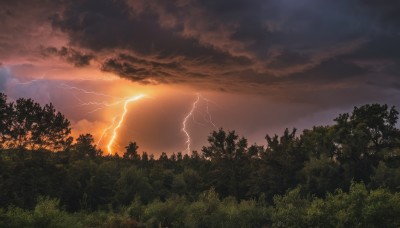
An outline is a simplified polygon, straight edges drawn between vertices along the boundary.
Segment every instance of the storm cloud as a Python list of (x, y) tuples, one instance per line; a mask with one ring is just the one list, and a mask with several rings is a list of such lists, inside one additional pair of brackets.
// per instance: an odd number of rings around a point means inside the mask
[(83, 53), (72, 48), (62, 47), (59, 50), (55, 47), (46, 47), (48, 48), (41, 47), (41, 51), (44, 57), (51, 56), (58, 56), (63, 59), (69, 63), (74, 65), (76, 67), (82, 67), (90, 65), (90, 61), (94, 59), (94, 55), (90, 54)]
[[(67, 47), (43, 45), (42, 53), (57, 55), (76, 66), (81, 67), (89, 65), (91, 60), (96, 58), (101, 69), (131, 80), (146, 83), (184, 83), (198, 85), (221, 83), (226, 90), (234, 90), (253, 91), (252, 84), (269, 86), (272, 82), (285, 86), (288, 82), (303, 81), (317, 84), (344, 81), (354, 77), (361, 81), (368, 76), (374, 75), (384, 81), (388, 70), (382, 68), (392, 68), (391, 64), (398, 64), (400, 46), (398, 42), (400, 21), (400, 4), (396, 1), (352, 0), (348, 1), (284, 0), (253, 1), (235, 0), (176, 0), (172, 1), (116, 0), (89, 0), (77, 1), (61, 0), (56, 3), (50, 1), (38, 0), (33, 2), (35, 10), (22, 16), (20, 11), (26, 9), (28, 1), (21, 1), (17, 4), (10, 1), (2, 1), (4, 6), (1, 15), (3, 25), (10, 36), (17, 32), (10, 28), (27, 33), (32, 33), (28, 18), (33, 25), (50, 26), (52, 34), (62, 34), (65, 38)], [(3, 50), (13, 47), (13, 41), (4, 33), (1, 38)], [(18, 27), (16, 21), (24, 22)]]
[[(102, 69), (136, 81), (145, 81), (153, 79), (162, 83), (178, 82), (195, 83), (201, 78), (206, 81), (222, 83), (227, 80), (227, 90), (237, 87), (245, 88), (249, 83), (268, 84), (273, 80), (284, 84), (288, 78), (304, 79), (311, 83), (313, 78), (326, 83), (347, 80), (347, 77), (363, 77), (367, 74), (373, 74), (376, 63), (362, 64), (372, 57), (392, 62), (397, 60), (397, 46), (399, 19), (399, 4), (395, 1), (390, 1), (391, 6), (374, 1), (317, 1), (309, 0), (229, 1), (225, 0), (213, 1), (208, 0), (176, 1), (132, 1), (87, 0), (66, 2), (63, 10), (51, 17), (52, 27), (67, 34), (72, 45), (98, 52), (111, 54), (102, 62)], [(249, 72), (247, 79), (243, 72)], [(374, 72), (382, 78), (381, 72)], [(251, 75), (260, 75), (256, 79)]]

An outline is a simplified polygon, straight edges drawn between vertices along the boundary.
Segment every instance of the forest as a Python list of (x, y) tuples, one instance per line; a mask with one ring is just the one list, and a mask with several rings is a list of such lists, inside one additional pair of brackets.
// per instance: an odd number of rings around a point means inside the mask
[(218, 130), (210, 133), (207, 145), (189, 155), (178, 152), (171, 154), (162, 153), (159, 157), (140, 151), (134, 138), (119, 155), (105, 155), (95, 144), (92, 134), (80, 135), (75, 141), (71, 136), (71, 124), (64, 115), (56, 111), (52, 104), (42, 106), (31, 99), (20, 99), (10, 103), (5, 94), (0, 94), (0, 227), (400, 227), (400, 130), (396, 127), (399, 113), (395, 108), (380, 104), (369, 104), (354, 108), (351, 112), (338, 115), (331, 126), (315, 126), (300, 133), (293, 129), (285, 129), (281, 135), (265, 135), (265, 145), (249, 144), (246, 138), (238, 135), (235, 131)]

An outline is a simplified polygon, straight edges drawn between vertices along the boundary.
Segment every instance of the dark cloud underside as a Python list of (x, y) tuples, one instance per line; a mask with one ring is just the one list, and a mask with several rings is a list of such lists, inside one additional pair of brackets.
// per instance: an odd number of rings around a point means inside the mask
[[(400, 45), (398, 41), (400, 37), (400, 2), (393, 0), (385, 1), (367, 0), (332, 1), (328, 0), (175, 0), (168, 1), (158, 0), (151, 1), (139, 0), (84, 0), (80, 1), (60, 0), (56, 4), (50, 1), (37, 0), (32, 2), (36, 10), (24, 16), (20, 11), (27, 8), (28, 1), (21, 1), (19, 5), (11, 1), (3, 1), (1, 15), (3, 26), (11, 36), (19, 31), (30, 31), (28, 26), (20, 27), (13, 25), (13, 19), (28, 22), (20, 18), (37, 18), (32, 24), (51, 24), (52, 30), (66, 35), (68, 42), (64, 47), (43, 46), (42, 51), (46, 56), (55, 55), (78, 67), (88, 66), (95, 59), (103, 71), (111, 72), (125, 78), (144, 83), (185, 83), (195, 85), (207, 85), (211, 88), (235, 91), (255, 92), (254, 87), (267, 88), (273, 85), (288, 88), (295, 83), (303, 83), (319, 85), (323, 84), (325, 90), (329, 84), (370, 81), (370, 85), (387, 85), (391, 84), (399, 62)], [(0, 49), (9, 50), (13, 42), (5, 35), (0, 35)], [(374, 83), (374, 79), (379, 77), (379, 83)]]
[(82, 67), (90, 65), (90, 61), (94, 59), (94, 55), (90, 54), (83, 53), (72, 48), (62, 47), (59, 50), (55, 47), (46, 47), (48, 48), (41, 47), (41, 51), (43, 56), (45, 57), (52, 56), (58, 56), (65, 60), (66, 61), (72, 64), (76, 67)]

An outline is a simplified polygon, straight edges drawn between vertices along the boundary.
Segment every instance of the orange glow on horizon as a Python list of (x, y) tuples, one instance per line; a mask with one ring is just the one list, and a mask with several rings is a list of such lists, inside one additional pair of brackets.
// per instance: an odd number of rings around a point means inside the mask
[[(117, 153), (121, 154), (122, 145), (117, 144), (122, 136), (121, 132), (125, 122), (131, 118), (129, 114), (130, 109), (129, 105), (133, 102), (139, 100), (144, 97), (151, 97), (156, 98), (175, 91), (177, 87), (183, 90), (188, 90), (182, 86), (177, 86), (172, 89), (164, 85), (142, 85), (138, 83), (130, 81), (126, 79), (119, 78), (111, 81), (91, 81), (83, 82), (79, 79), (69, 81), (61, 88), (68, 89), (73, 91), (72, 96), (79, 99), (77, 104), (70, 107), (78, 108), (85, 114), (82, 116), (78, 116), (79, 120), (72, 122), (72, 136), (76, 139), (81, 134), (91, 133), (95, 140), (97, 147), (102, 150), (106, 154), (113, 154)], [(121, 143), (127, 142), (125, 136), (123, 136)]]
[[(122, 153), (124, 143), (131, 137), (143, 144), (142, 148), (147, 151), (157, 153), (161, 150), (149, 144), (149, 130), (142, 124), (137, 125), (130, 120), (137, 114), (141, 123), (159, 118), (151, 115), (147, 116), (139, 113), (130, 115), (129, 111), (134, 108), (129, 106), (133, 102), (145, 97), (154, 97), (156, 101), (143, 104), (146, 109), (144, 114), (165, 107), (157, 102), (165, 102), (166, 96), (173, 105), (178, 103), (183, 104), (178, 109), (188, 116), (184, 121), (179, 113), (175, 113), (175, 117), (179, 118), (176, 122), (174, 133), (168, 136), (174, 135), (177, 140), (181, 137), (183, 132), (189, 141), (185, 140), (183, 146), (189, 154), (193, 146), (194, 135), (189, 128), (191, 117), (184, 102), (194, 103), (185, 99), (185, 97), (194, 95), (194, 87), (185, 83), (170, 85), (160, 83), (156, 80), (148, 80), (144, 82), (133, 81), (126, 78), (122, 78), (112, 73), (104, 72), (97, 68), (94, 64), (81, 68), (76, 68), (56, 58), (52, 58), (51, 65), (46, 61), (35, 62), (34, 66), (17, 67), (20, 62), (5, 62), (6, 69), (10, 71), (11, 78), (6, 82), (7, 90), (14, 88), (26, 92), (26, 96), (32, 97), (43, 104), (51, 102), (55, 105), (56, 109), (65, 115), (71, 121), (71, 136), (76, 140), (80, 135), (89, 133), (93, 136), (96, 146), (106, 154)], [(134, 127), (140, 134), (134, 132), (127, 133), (130, 129), (123, 126), (127, 124), (139, 127)], [(207, 123), (211, 121), (207, 104), (204, 119)], [(174, 151), (182, 149), (182, 141), (176, 143), (172, 147)], [(196, 94), (199, 103), (204, 99), (201, 94)], [(196, 109), (191, 113), (195, 116)]]

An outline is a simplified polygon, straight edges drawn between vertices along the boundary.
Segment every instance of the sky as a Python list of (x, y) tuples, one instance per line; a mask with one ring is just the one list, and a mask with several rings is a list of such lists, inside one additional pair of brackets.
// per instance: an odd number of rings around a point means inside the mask
[[(179, 0), (2, 0), (0, 4), (0, 92), (5, 93), (11, 102), (19, 98), (31, 98), (42, 104), (51, 103), (70, 120), (75, 138), (81, 134), (90, 133), (102, 151), (122, 154), (126, 145), (131, 141), (137, 142), (141, 151), (157, 154), (201, 149), (211, 132), (219, 128), (234, 130), (253, 144), (265, 145), (265, 135), (282, 134), (285, 128), (297, 128), (300, 132), (315, 125), (330, 125), (339, 113), (351, 112), (354, 106), (377, 103), (399, 106), (400, 96), (400, 1), (393, 0)], [(143, 98), (135, 100), (130, 99), (143, 94)]]

